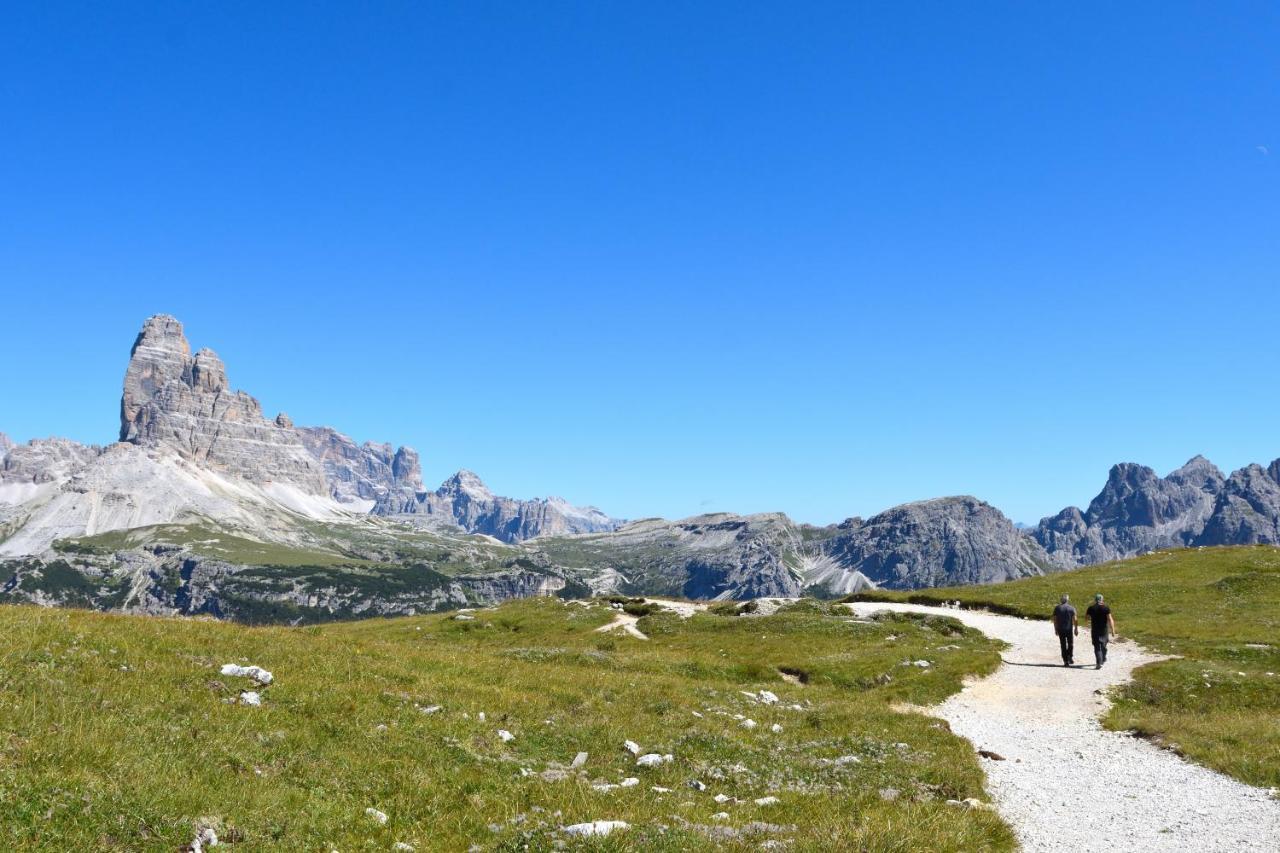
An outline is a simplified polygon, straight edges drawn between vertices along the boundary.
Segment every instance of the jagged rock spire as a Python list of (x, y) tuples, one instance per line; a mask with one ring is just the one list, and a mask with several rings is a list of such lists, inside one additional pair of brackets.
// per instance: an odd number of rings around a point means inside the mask
[(288, 419), (265, 420), (259, 402), (244, 391), (231, 391), (223, 362), (211, 349), (201, 349), (193, 358), (180, 321), (169, 315), (159, 314), (147, 319), (133, 346), (122, 393), (120, 440), (150, 448), (163, 448), (208, 467), (259, 483), (282, 482), (316, 495), (327, 492), (322, 465), (307, 452)]

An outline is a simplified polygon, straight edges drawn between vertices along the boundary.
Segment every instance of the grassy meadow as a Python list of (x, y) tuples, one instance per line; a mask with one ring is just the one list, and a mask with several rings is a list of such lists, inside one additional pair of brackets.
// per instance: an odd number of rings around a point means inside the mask
[[(951, 619), (892, 616), (861, 622), (833, 605), (803, 602), (770, 616), (645, 614), (636, 623), (649, 639), (595, 631), (619, 615), (606, 601), (587, 604), (545, 598), (512, 602), (459, 619), (448, 614), (301, 627), (248, 627), (209, 620), (148, 618), (26, 606), (0, 608), (0, 850), (177, 850), (208, 826), (233, 850), (463, 850), (634, 849), (942, 850), (1013, 849), (1014, 837), (994, 812), (953, 802), (983, 796), (983, 775), (970, 744), (950, 734), (941, 721), (893, 709), (938, 701), (958, 688), (966, 675), (987, 673), (999, 664), (997, 645)], [(630, 826), (601, 839), (569, 836), (562, 827), (595, 820), (626, 821)], [(219, 670), (230, 662), (262, 666), (276, 676), (264, 689)], [(641, 767), (624, 742), (672, 760)], [(262, 705), (241, 704), (241, 691), (255, 689)]]
[(1280, 786), (1280, 548), (1267, 546), (1168, 550), (1124, 561), (996, 585), (901, 592), (877, 592), (861, 595), (859, 599), (937, 603), (947, 600), (1047, 620), (1061, 593), (1070, 594), (1087, 632), (1084, 611), (1095, 593), (1102, 593), (1113, 610), (1119, 634), (1177, 658), (1139, 668), (1132, 683), (1119, 691), (1104, 724), (1116, 730), (1134, 731), (1191, 759), (1258, 786)]

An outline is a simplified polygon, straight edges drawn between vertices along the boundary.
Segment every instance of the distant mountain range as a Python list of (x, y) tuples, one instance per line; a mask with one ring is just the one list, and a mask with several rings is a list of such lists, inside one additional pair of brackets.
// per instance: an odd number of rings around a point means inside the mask
[(257, 621), (312, 620), (375, 613), (409, 612), (530, 594), (659, 593), (704, 598), (845, 594), (870, 585), (904, 588), (998, 581), (1087, 565), (1167, 547), (1280, 542), (1280, 461), (1224, 474), (1200, 456), (1163, 478), (1149, 468), (1128, 463), (1114, 466), (1103, 490), (1084, 511), (1070, 507), (1032, 527), (1017, 526), (991, 505), (967, 496), (920, 501), (827, 527), (797, 524), (781, 514), (713, 514), (677, 521), (649, 519), (628, 523), (554, 497), (522, 500), (496, 496), (471, 471), (461, 470), (433, 491), (423, 487), (418, 453), (411, 448), (356, 441), (328, 426), (296, 427), (285, 413), (266, 419), (256, 398), (230, 387), (222, 361), (208, 348), (192, 354), (179, 321), (165, 314), (147, 319), (132, 348), (121, 397), (119, 442), (102, 448), (54, 438), (17, 445), (0, 435), (0, 598), (168, 613), (202, 612)]

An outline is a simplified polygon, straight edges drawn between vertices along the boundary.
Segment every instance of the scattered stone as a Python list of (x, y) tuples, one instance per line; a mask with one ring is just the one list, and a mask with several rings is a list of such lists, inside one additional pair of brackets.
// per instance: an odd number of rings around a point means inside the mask
[(754, 800), (755, 805), (760, 806), (767, 806), (776, 804), (781, 801), (775, 796), (765, 796)]
[(639, 757), (636, 762), (637, 766), (649, 767), (658, 766), (664, 763), (672, 762), (673, 758), (672, 754), (667, 754), (663, 755), (655, 753), (649, 753)]
[(779, 734), (783, 732), (783, 727), (779, 724), (776, 723), (771, 726), (771, 731), (776, 734)]
[(438, 705), (433, 705), (420, 708), (421, 713), (431, 715), (439, 712), (442, 710), (442, 706)]
[(899, 798), (900, 794), (899, 790), (892, 788), (881, 788), (878, 793), (882, 800), (890, 802), (897, 800)]
[(931, 666), (931, 662), (924, 660), (917, 660), (913, 662), (914, 666), (921, 668), (928, 668)]
[(638, 756), (641, 752), (641, 747), (633, 741), (629, 740), (624, 740), (624, 748), (633, 755)]
[(579, 837), (605, 837), (616, 831), (620, 831), (629, 828), (629, 824), (623, 821), (598, 821), (589, 822), (571, 825), (563, 828), (563, 832), (569, 835)]
[(651, 791), (657, 793), (670, 793), (672, 789), (660, 786), (651, 786)]
[(757, 724), (754, 720), (750, 719), (744, 719), (740, 724), (742, 728), (748, 729), (752, 729), (756, 728)]
[(415, 849), (412, 845), (404, 842), (396, 842), (391, 849), (395, 851), (400, 851), (400, 853), (414, 853)]
[(504, 742), (509, 742), (515, 739), (515, 736), (510, 732), (504, 729), (499, 729), (497, 732), (498, 737)]
[(639, 779), (635, 777), (627, 777), (622, 780), (617, 787), (624, 788), (634, 787), (639, 784)]
[(760, 703), (771, 705), (779, 702), (779, 697), (770, 691), (766, 690), (761, 690), (758, 695)]
[(248, 706), (260, 706), (262, 703), (260, 694), (255, 691), (242, 691), (239, 696), (239, 703)]
[(589, 754), (586, 752), (578, 752), (570, 765), (574, 769), (583, 767), (589, 758)]
[(714, 796), (714, 801), (718, 804), (723, 804), (730, 801), (734, 799), (733, 798), (722, 793)]
[(204, 826), (199, 828), (191, 843), (184, 849), (190, 853), (202, 853), (206, 847), (213, 847), (219, 845), (219, 839), (215, 831), (212, 827)]
[(714, 820), (728, 820), (730, 816), (727, 812), (719, 812), (712, 815), (711, 818)]
[(452, 618), (456, 621), (475, 621), (476, 617), (469, 615), (470, 614), (459, 613)]
[(388, 816), (384, 813), (374, 808), (370, 807), (365, 809), (365, 814), (371, 818), (380, 825), (385, 825), (388, 821)]
[(236, 664), (228, 663), (221, 666), (220, 673), (225, 676), (233, 676), (248, 677), (263, 685), (267, 685), (273, 683), (273, 673), (257, 666), (241, 666)]
[(699, 780), (693, 779), (686, 783), (688, 787), (698, 791), (705, 791), (707, 786)]

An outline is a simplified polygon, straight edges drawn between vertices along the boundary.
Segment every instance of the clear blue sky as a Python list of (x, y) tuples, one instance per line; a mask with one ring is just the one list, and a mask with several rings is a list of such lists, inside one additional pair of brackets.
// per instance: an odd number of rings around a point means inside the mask
[(1143, 461), (1165, 472), (1201, 451), (1226, 468), (1280, 456), (1280, 13), (1275, 3), (358, 3), (10, 3), (0, 36), (0, 429), (19, 439), (56, 434), (94, 443), (114, 440), (127, 349), (146, 315), (169, 311), (226, 360), (231, 381), (298, 421), (419, 448), (429, 483), (465, 466), (513, 496), (560, 494), (626, 517), (776, 510), (821, 523), (939, 494), (975, 493), (1023, 522), (1091, 498), (1116, 460)]

